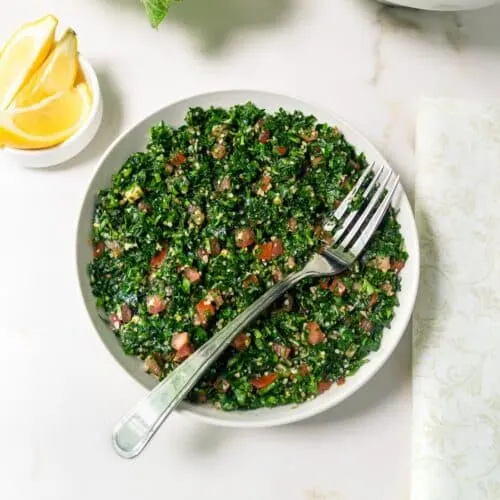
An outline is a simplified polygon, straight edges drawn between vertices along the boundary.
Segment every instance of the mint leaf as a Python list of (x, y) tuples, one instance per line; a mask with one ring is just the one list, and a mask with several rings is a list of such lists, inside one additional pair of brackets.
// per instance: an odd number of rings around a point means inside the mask
[(144, 6), (150, 22), (153, 28), (157, 28), (164, 20), (168, 12), (170, 4), (174, 1), (181, 1), (179, 0), (141, 0), (141, 2)]

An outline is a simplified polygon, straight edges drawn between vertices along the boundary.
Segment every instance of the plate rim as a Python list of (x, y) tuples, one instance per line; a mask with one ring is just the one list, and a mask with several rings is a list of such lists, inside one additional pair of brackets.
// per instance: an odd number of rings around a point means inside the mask
[[(190, 415), (203, 422), (222, 427), (253, 428), (273, 427), (297, 422), (319, 414), (340, 404), (368, 383), (387, 362), (400, 342), (409, 324), (415, 304), (420, 276), (420, 252), (418, 234), (414, 214), (404, 187), (401, 182), (399, 200), (400, 209), (404, 205), (409, 217), (407, 223), (416, 243), (409, 254), (414, 262), (415, 273), (408, 281), (406, 308), (398, 313), (404, 315), (400, 329), (395, 336), (390, 347), (365, 376), (359, 376), (364, 372), (358, 371), (350, 380), (350, 387), (346, 386), (343, 393), (334, 398), (324, 397), (327, 393), (313, 400), (316, 404), (308, 408), (304, 408), (305, 403), (276, 407), (282, 409), (287, 408), (291, 411), (285, 415), (271, 416), (274, 407), (258, 410), (239, 410), (232, 412), (217, 410), (221, 415), (246, 414), (248, 418), (236, 419), (224, 419), (202, 413), (196, 405), (184, 402), (176, 409), (177, 413)], [(149, 122), (148, 128), (158, 121), (154, 117), (171, 107), (185, 105), (187, 110), (190, 106), (188, 102), (199, 99), (207, 99), (229, 95), (246, 95), (246, 102), (254, 100), (256, 95), (277, 100), (280, 108), (279, 100), (295, 101), (296, 109), (313, 115), (320, 114), (329, 116), (327, 122), (338, 127), (344, 134), (356, 136), (358, 141), (364, 142), (367, 148), (371, 150), (371, 154), (366, 153), (368, 160), (372, 156), (377, 156), (384, 165), (395, 171), (393, 167), (369, 139), (341, 116), (330, 110), (328, 106), (305, 101), (296, 97), (265, 90), (238, 88), (203, 92), (167, 102), (130, 125), (113, 140), (100, 157), (87, 183), (81, 200), (76, 229), (76, 260), (75, 264), (80, 292), (88, 316), (100, 341), (111, 356), (134, 381), (145, 389), (149, 390), (115, 355), (104, 340), (90, 312), (90, 306), (84, 294), (82, 278), (79, 265), (81, 244), (80, 229), (84, 223), (88, 226), (89, 221), (84, 221), (85, 216), (84, 211), (86, 199), (96, 194), (91, 189), (100, 170), (117, 145), (137, 128)], [(270, 416), (251, 418), (251, 412), (267, 410)], [(362, 152), (357, 145), (353, 144), (357, 152)], [(326, 121), (316, 117), (319, 123)], [(304, 108), (312, 110), (305, 112)]]

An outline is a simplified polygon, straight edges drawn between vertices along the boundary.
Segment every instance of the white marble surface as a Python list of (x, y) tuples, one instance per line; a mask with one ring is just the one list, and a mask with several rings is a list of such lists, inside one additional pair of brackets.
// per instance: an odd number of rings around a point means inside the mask
[(62, 167), (44, 171), (30, 171), (3, 164), (0, 168), (1, 259), (0, 302), (0, 422), (3, 450), (0, 460), (0, 499), (5, 500), (84, 500), (92, 498), (148, 498), (272, 500), (402, 500), (409, 495), (410, 453), (410, 347), (408, 335), (385, 367), (364, 389), (336, 409), (298, 425), (261, 431), (223, 430), (175, 416), (169, 420), (143, 456), (132, 462), (116, 458), (109, 444), (110, 428), (125, 409), (144, 393), (112, 360), (92, 330), (78, 293), (74, 267), (74, 232), (80, 200), (98, 157), (116, 134), (163, 103), (206, 90), (237, 87), (266, 89), (289, 94), (329, 107), (364, 132), (391, 159), (411, 194), (414, 174), (413, 135), (415, 112), (421, 95), (448, 95), (485, 98), (497, 98), (500, 73), (499, 7), (459, 15), (393, 10), (369, 0), (188, 0), (172, 9), (169, 21), (157, 32), (148, 27), (137, 0), (17, 0), (0, 14), (0, 37), (5, 37), (20, 23), (50, 11), (78, 30), (82, 50), (99, 71), (105, 98), (105, 116), (100, 135), (80, 157)]

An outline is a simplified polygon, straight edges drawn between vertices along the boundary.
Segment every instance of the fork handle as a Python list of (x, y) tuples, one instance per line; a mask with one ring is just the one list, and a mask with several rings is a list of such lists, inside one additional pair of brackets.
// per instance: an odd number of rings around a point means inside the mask
[(273, 286), (260, 297), (255, 302), (217, 333), (164, 379), (118, 423), (113, 432), (112, 438), (114, 447), (118, 454), (125, 458), (132, 458), (138, 455), (145, 447), (165, 420), (179, 403), (186, 397), (209, 367), (219, 356), (235, 337), (239, 333), (255, 319), (277, 299), (302, 279), (313, 274), (305, 268), (298, 272), (290, 274), (287, 278)]

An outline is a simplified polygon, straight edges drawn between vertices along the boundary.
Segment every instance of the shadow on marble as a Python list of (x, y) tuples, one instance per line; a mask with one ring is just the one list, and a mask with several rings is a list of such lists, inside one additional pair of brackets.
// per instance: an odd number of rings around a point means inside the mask
[[(270, 428), (254, 429), (236, 429), (219, 427), (201, 423), (194, 423), (190, 429), (181, 435), (176, 437), (164, 446), (172, 446), (180, 450), (188, 456), (211, 457), (218, 449), (226, 447), (228, 442), (239, 438), (243, 435), (264, 437), (270, 433), (288, 440), (290, 435), (296, 432), (320, 430), (324, 426), (341, 426), (344, 421), (359, 419), (368, 414), (378, 406), (384, 403), (394, 392), (403, 390), (411, 384), (411, 378), (408, 360), (410, 347), (410, 328), (408, 328), (401, 342), (391, 357), (375, 376), (362, 388), (335, 408), (328, 410), (317, 416), (297, 423)], [(400, 377), (394, 377), (395, 373)]]
[(187, 432), (184, 438), (183, 447), (183, 451), (189, 456), (211, 456), (220, 448), (226, 446), (228, 442), (238, 435), (240, 430), (236, 429), (220, 427), (202, 423), (194, 427)]
[[(323, 425), (340, 425), (343, 421), (360, 418), (380, 405), (396, 391), (400, 391), (411, 384), (411, 371), (408, 361), (410, 357), (411, 343), (410, 339), (411, 331), (409, 327), (400, 343), (386, 364), (365, 385), (339, 405), (316, 416), (283, 428), (296, 427), (304, 429), (317, 427)], [(400, 374), (400, 378), (394, 378), (393, 374)]]
[(258, 31), (267, 29), (271, 31), (286, 20), (293, 6), (294, 0), (186, 0), (171, 10), (169, 21), (175, 23), (183, 25), (199, 39), (202, 50), (208, 54), (214, 53), (223, 48), (233, 34), (247, 30), (253, 30)]
[[(440, 256), (440, 249), (438, 243), (438, 237), (433, 231), (428, 213), (419, 207), (415, 214), (416, 221), (419, 233), (419, 239), (422, 257), (419, 286), (415, 307), (418, 312), (416, 316), (418, 320), (415, 324), (416, 327), (413, 332), (415, 348), (413, 362), (415, 366), (421, 361), (422, 355), (426, 352), (426, 348), (433, 348), (439, 340), (435, 334), (436, 316), (436, 311), (441, 311), (438, 307), (443, 307), (444, 293), (442, 289), (443, 276), (439, 268)], [(435, 266), (428, 265), (435, 262)]]
[[(173, 4), (169, 11), (167, 19), (159, 28), (160, 33), (173, 24), (180, 25), (195, 38), (202, 51), (205, 55), (215, 55), (223, 50), (234, 34), (239, 34), (246, 31), (257, 31), (272, 30), (286, 21), (297, 0), (184, 0), (182, 2)], [(106, 0), (115, 3), (119, 2), (125, 8), (135, 10), (147, 23), (145, 11), (139, 0)]]
[[(343, 421), (361, 418), (380, 405), (396, 391), (400, 391), (411, 385), (411, 373), (408, 361), (410, 357), (409, 352), (411, 348), (410, 328), (408, 328), (402, 340), (389, 360), (371, 380), (354, 394), (336, 407), (326, 411), (312, 418), (292, 424), (268, 429), (260, 429), (254, 430), (222, 428), (205, 425), (196, 426), (190, 436), (186, 452), (204, 455), (211, 454), (220, 447), (225, 445), (227, 441), (242, 433), (270, 433), (288, 435), (296, 430), (314, 429), (326, 425), (342, 425)], [(393, 374), (400, 374), (399, 378), (395, 378)]]
[(106, 71), (101, 68), (96, 68), (96, 72), (98, 77), (103, 99), (103, 118), (99, 129), (96, 135), (89, 145), (79, 154), (70, 160), (59, 165), (43, 170), (52, 171), (59, 171), (77, 167), (88, 162), (97, 161), (111, 143), (117, 136), (121, 129), (123, 118), (122, 104), (123, 100), (117, 91), (117, 86), (110, 75)]

